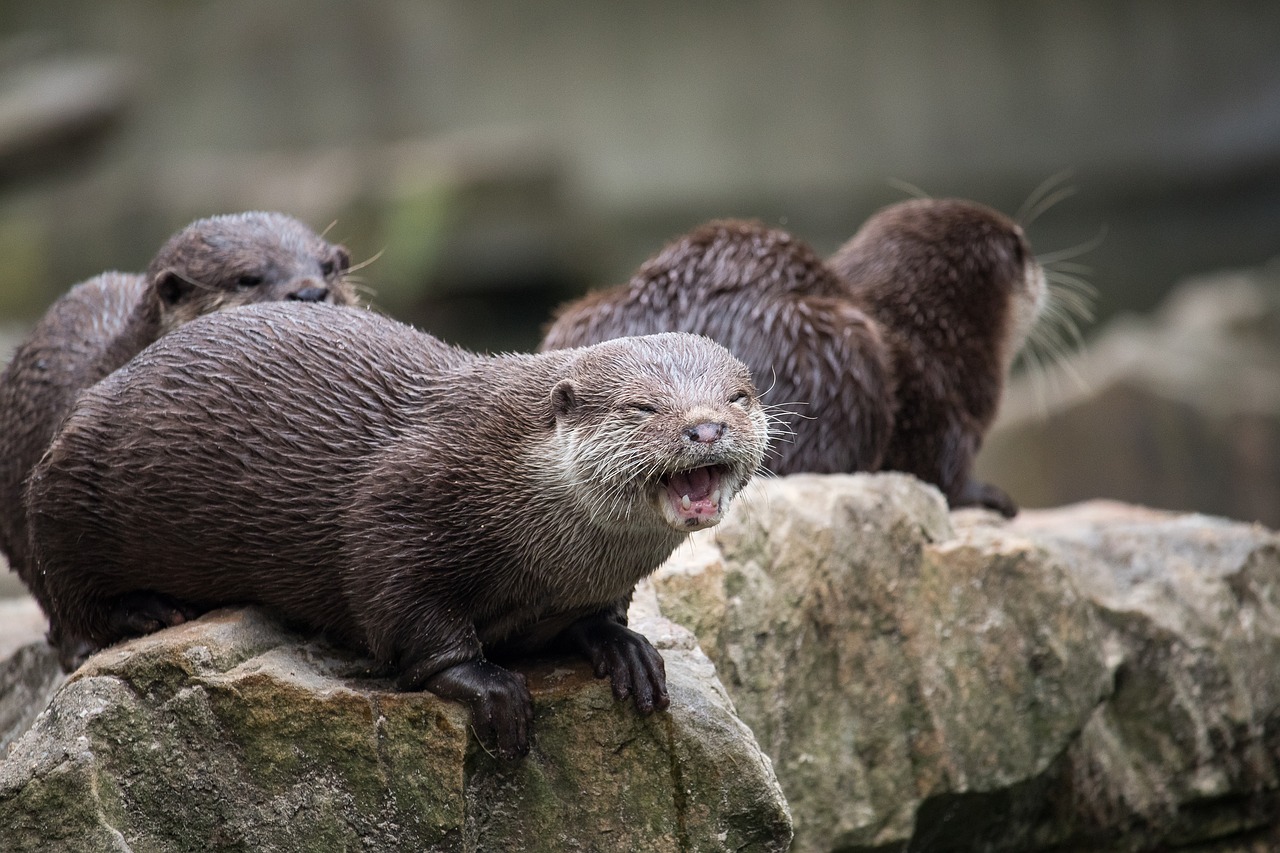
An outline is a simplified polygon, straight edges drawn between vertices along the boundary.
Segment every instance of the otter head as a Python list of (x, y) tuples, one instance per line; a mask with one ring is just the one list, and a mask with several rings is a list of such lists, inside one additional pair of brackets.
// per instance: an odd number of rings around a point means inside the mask
[(591, 516), (608, 522), (650, 523), (686, 532), (718, 524), (734, 496), (760, 466), (768, 445), (768, 422), (747, 368), (720, 345), (704, 337), (679, 332), (617, 339), (578, 350), (567, 376), (554, 385), (549, 399), (561, 461), (570, 469), (576, 501)]
[(1047, 301), (1047, 288), (1044, 275), (1019, 224), (994, 209), (963, 199), (921, 199), (899, 202), (875, 213), (851, 240), (831, 258), (831, 267), (855, 287), (866, 281), (880, 291), (875, 304), (888, 312), (890, 326), (913, 329), (913, 334), (927, 338), (963, 337), (988, 340), (995, 329), (1000, 343), (999, 360), (1006, 368), (1021, 348)]
[(163, 333), (201, 315), (250, 303), (278, 301), (323, 302), (346, 305), (356, 302), (352, 285), (345, 277), (351, 261), (344, 247), (328, 243), (299, 221), (280, 213), (252, 212), (199, 219), (171, 238), (151, 262), (146, 275), (159, 305)]

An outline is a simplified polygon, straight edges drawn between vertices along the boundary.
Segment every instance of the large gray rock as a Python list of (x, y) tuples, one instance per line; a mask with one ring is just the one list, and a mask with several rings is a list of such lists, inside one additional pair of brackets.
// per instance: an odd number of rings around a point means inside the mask
[(904, 475), (802, 476), (762, 482), (741, 498), (727, 520), (675, 555), (653, 578), (663, 612), (693, 629), (719, 669), (740, 713), (771, 756), (795, 818), (797, 851), (1148, 849), (1269, 831), (1280, 782), (1280, 548), (1280, 537), (1260, 527), (1104, 504), (1022, 515), (1013, 525), (976, 511), (948, 515), (938, 492)]
[(523, 665), (534, 697), (536, 736), (529, 758), (505, 766), (478, 749), (462, 707), (425, 693), (392, 693), (385, 681), (369, 680), (361, 662), (319, 643), (305, 643), (252, 610), (226, 611), (104, 651), (75, 673), (0, 765), (0, 849), (5, 851), (416, 850), (741, 850), (782, 851), (790, 840), (789, 816), (767, 758), (762, 755), (688, 632), (656, 617), (638, 623), (665, 653), (672, 702), (670, 710), (643, 719), (577, 662), (549, 661)]

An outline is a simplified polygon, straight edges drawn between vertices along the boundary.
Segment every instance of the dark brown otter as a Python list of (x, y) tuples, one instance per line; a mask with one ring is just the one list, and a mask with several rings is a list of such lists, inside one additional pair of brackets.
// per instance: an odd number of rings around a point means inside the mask
[(778, 475), (799, 472), (834, 473), (876, 469), (881, 462), (891, 426), (894, 395), (882, 335), (876, 323), (847, 298), (847, 288), (806, 243), (783, 231), (752, 222), (726, 220), (708, 223), (668, 244), (658, 255), (646, 262), (626, 285), (591, 294), (562, 308), (545, 333), (542, 351), (589, 344), (624, 335), (679, 331), (708, 335), (746, 363), (773, 407), (780, 439), (767, 466)]
[(253, 212), (199, 219), (169, 239), (152, 261), (145, 275), (109, 272), (75, 286), (50, 308), (25, 342), (20, 345), (0, 379), (0, 550), (46, 611), (47, 605), (39, 577), (31, 570), (26, 553), (27, 535), (22, 499), (24, 481), (47, 447), (78, 393), (115, 370), (163, 334), (200, 315), (257, 302), (284, 300), (352, 304), (356, 295), (344, 276), (350, 262), (345, 248), (326, 242), (299, 221), (279, 213)]
[(477, 732), (509, 758), (527, 752), (531, 699), (520, 677), (488, 661), (485, 653), (529, 652), (562, 642), (586, 654), (620, 699), (632, 696), (643, 713), (668, 704), (661, 658), (646, 639), (624, 627), (634, 584), (657, 567), (691, 530), (714, 524), (759, 464), (767, 446), (767, 422), (745, 366), (708, 339), (680, 334), (621, 339), (592, 347), (538, 355), (476, 356), (370, 312), (324, 306), (261, 305), (199, 319), (169, 334), (82, 396), (29, 483), (31, 544), (52, 604), (52, 629), (109, 644), (220, 605), (252, 601), (364, 651), (397, 671), (402, 689), (424, 688), (470, 705)]
[(1047, 298), (1045, 278), (1020, 227), (1006, 216), (974, 202), (955, 199), (918, 199), (895, 204), (876, 213), (828, 263), (849, 286), (850, 298), (878, 321), (889, 349), (897, 391), (895, 420), (883, 468), (908, 472), (940, 487), (952, 506), (982, 505), (1012, 517), (1018, 508), (1004, 490), (972, 478), (971, 466), (998, 408), (1010, 364), (1023, 345)]

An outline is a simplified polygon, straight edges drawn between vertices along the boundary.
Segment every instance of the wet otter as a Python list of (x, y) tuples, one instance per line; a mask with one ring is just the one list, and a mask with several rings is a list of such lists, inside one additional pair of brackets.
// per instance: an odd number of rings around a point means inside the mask
[(169, 334), (82, 396), (31, 479), (28, 493), (32, 548), (52, 601), (52, 631), (88, 636), (101, 645), (171, 624), (218, 605), (253, 601), (367, 653), (397, 671), (402, 689), (423, 688), (470, 705), (477, 732), (509, 759), (527, 752), (531, 699), (521, 679), (485, 656), (566, 644), (586, 654), (620, 699), (631, 696), (642, 713), (668, 704), (661, 658), (646, 639), (624, 627), (633, 584), (656, 568), (691, 530), (715, 524), (760, 462), (767, 444), (767, 421), (745, 366), (708, 339), (679, 334), (632, 338), (540, 355), (476, 356), (373, 313), (326, 306), (305, 310), (277, 303), (201, 318)]
[(774, 473), (902, 470), (939, 486), (952, 506), (980, 504), (1012, 516), (1017, 507), (1001, 489), (971, 479), (971, 465), (999, 402), (1008, 368), (1045, 301), (1045, 281), (1020, 228), (1005, 216), (971, 201), (924, 199), (889, 206), (875, 216), (825, 265), (807, 246), (784, 232), (748, 222), (712, 222), (674, 241), (643, 266), (626, 286), (591, 294), (561, 309), (545, 334), (542, 349), (588, 344), (619, 335), (677, 329), (706, 335), (722, 343), (749, 365), (760, 384), (776, 381), (774, 399), (796, 412), (785, 420), (794, 435), (769, 464)]
[(883, 468), (908, 472), (940, 487), (952, 506), (982, 505), (1012, 517), (1017, 505), (1001, 488), (973, 479), (971, 466), (998, 408), (1008, 371), (1046, 302), (1047, 290), (1044, 274), (1019, 226), (1007, 217), (985, 206), (959, 199), (916, 199), (892, 205), (876, 213), (828, 262), (832, 269), (848, 284), (850, 297), (878, 321), (888, 345), (897, 398), (895, 418)]
[(0, 379), (0, 550), (43, 607), (48, 610), (39, 577), (30, 569), (26, 552), (27, 534), (22, 502), (24, 480), (46, 449), (78, 393), (118, 368), (160, 336), (200, 315), (256, 302), (283, 300), (352, 304), (356, 294), (344, 276), (350, 262), (345, 248), (326, 242), (299, 221), (279, 213), (251, 212), (200, 219), (171, 237), (152, 260), (145, 275), (109, 272), (77, 285), (53, 305), (16, 352)]
[(541, 342), (542, 351), (589, 344), (624, 335), (679, 331), (708, 335), (745, 362), (770, 401), (775, 401), (780, 439), (766, 464), (774, 473), (838, 473), (879, 468), (889, 436), (895, 398), (880, 327), (847, 297), (847, 287), (806, 244), (785, 231), (747, 221), (711, 221), (672, 242), (637, 271), (628, 284), (591, 294), (560, 309)]

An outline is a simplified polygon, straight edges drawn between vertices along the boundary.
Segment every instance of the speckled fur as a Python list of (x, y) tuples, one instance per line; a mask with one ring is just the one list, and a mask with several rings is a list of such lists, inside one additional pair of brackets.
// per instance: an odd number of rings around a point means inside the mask
[(849, 285), (851, 298), (878, 321), (888, 346), (897, 388), (897, 410), (883, 468), (909, 472), (940, 487), (952, 506), (979, 504), (1013, 516), (1017, 506), (1001, 489), (972, 478), (972, 462), (996, 413), (1010, 363), (1023, 344), (1045, 297), (1044, 277), (1019, 226), (1000, 213), (969, 201), (921, 199), (899, 203), (876, 213), (830, 261), (830, 266)]
[[(684, 537), (649, 507), (654, 475), (701, 464), (725, 464), (727, 487), (740, 488), (758, 465), (767, 444), (766, 424), (745, 367), (709, 340), (688, 335), (661, 335), (539, 355), (477, 356), (370, 312), (324, 306), (263, 305), (199, 319), (166, 336), (82, 397), (30, 482), (32, 545), (53, 603), (54, 629), (85, 634), (101, 645), (117, 641), (109, 620), (113, 599), (133, 589), (161, 593), (198, 609), (256, 601), (309, 628), (322, 630), (411, 676), (401, 684), (418, 687), (437, 672), (496, 648), (536, 649), (584, 615), (603, 613), (622, 625), (634, 583), (657, 567)], [(692, 446), (678, 439), (689, 412), (715, 411), (728, 429), (716, 446)], [(637, 401), (657, 411), (637, 412)]]
[[(43, 606), (48, 609), (39, 577), (28, 568), (26, 520), (22, 505), (23, 485), (80, 391), (111, 373), (163, 334), (200, 315), (257, 302), (303, 298), (351, 305), (355, 293), (343, 277), (349, 262), (344, 248), (325, 242), (301, 222), (279, 213), (249, 212), (197, 220), (168, 240), (152, 261), (146, 275), (108, 272), (78, 285), (53, 305), (14, 355), (0, 379), (0, 549)], [(244, 275), (261, 278), (258, 284), (241, 284)]]
[(892, 422), (894, 395), (881, 332), (875, 321), (846, 298), (845, 287), (808, 245), (786, 232), (750, 222), (728, 220), (708, 223), (675, 240), (642, 266), (627, 285), (591, 294), (561, 309), (547, 330), (541, 347), (544, 351), (594, 343), (622, 335), (674, 331), (705, 334), (727, 347), (748, 365), (757, 384), (766, 390), (764, 402), (777, 405), (780, 438), (765, 465), (778, 475), (799, 472), (833, 473), (876, 469), (881, 462)]

